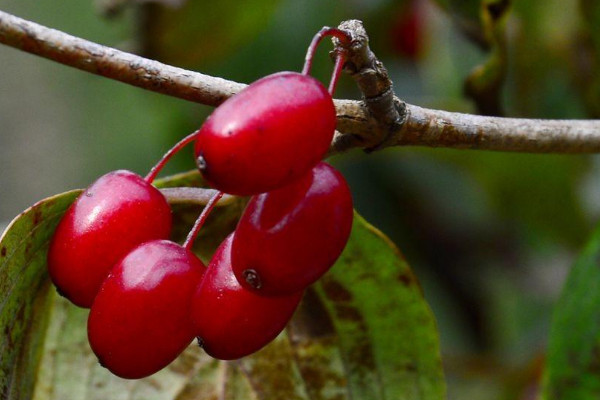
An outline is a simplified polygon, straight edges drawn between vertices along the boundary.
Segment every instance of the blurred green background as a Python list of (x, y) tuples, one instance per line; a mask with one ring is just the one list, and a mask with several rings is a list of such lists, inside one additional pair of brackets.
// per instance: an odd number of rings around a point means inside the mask
[[(83, 38), (220, 77), (247, 83), (279, 70), (301, 70), (307, 44), (318, 29), (351, 18), (362, 19), (371, 38), (371, 47), (390, 71), (397, 95), (413, 105), (472, 113), (490, 109), (486, 99), (477, 103), (462, 90), (475, 66), (485, 65), (492, 78), (483, 78), (483, 86), (501, 88), (494, 93), (492, 113), (531, 118), (591, 118), (600, 116), (599, 47), (600, 6), (585, 0), (521, 0), (502, 10), (501, 21), (486, 21), (487, 0), (246, 0), (80, 1), (0, 0), (0, 9)], [(543, 357), (551, 311), (572, 261), (590, 233), (600, 213), (600, 157), (594, 156), (531, 155), (398, 147), (367, 155), (358, 149), (330, 160), (343, 172), (352, 187), (356, 209), (397, 243), (420, 279), (439, 324), (450, 399), (533, 399)], [(0, 45), (0, 227), (37, 200), (69, 189), (86, 186), (106, 171), (123, 168), (144, 174), (175, 141), (198, 128), (212, 108), (163, 96), (68, 68)], [(332, 66), (327, 53), (331, 47), (325, 42), (318, 51), (313, 75), (328, 82)], [(194, 168), (190, 149), (170, 163), (165, 174)], [(361, 98), (350, 77), (343, 76), (336, 92), (337, 98)]]

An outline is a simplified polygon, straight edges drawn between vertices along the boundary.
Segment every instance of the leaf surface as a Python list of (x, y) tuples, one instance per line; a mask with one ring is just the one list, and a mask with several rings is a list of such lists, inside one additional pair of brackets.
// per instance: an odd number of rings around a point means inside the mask
[(442, 399), (446, 393), (439, 351), (439, 339), (435, 321), (427, 304), (424, 300), (420, 285), (406, 262), (393, 243), (379, 231), (355, 214), (355, 221), (350, 242), (335, 267), (320, 282), (318, 290), (331, 316), (336, 331), (352, 398), (371, 399)]
[(574, 265), (568, 277), (559, 300), (555, 308), (550, 332), (543, 388), (543, 398), (550, 400), (580, 400), (600, 398), (600, 227), (593, 235), (588, 244)]
[[(147, 400), (236, 399), (262, 400), (285, 399), (337, 400), (350, 399), (443, 399), (445, 388), (439, 352), (439, 340), (434, 319), (416, 279), (394, 245), (356, 214), (351, 238), (343, 254), (331, 271), (317, 284), (306, 292), (303, 302), (287, 330), (272, 343), (254, 355), (240, 360), (227, 362), (215, 360), (204, 354), (194, 343), (171, 365), (151, 377), (135, 381), (119, 379), (99, 365), (87, 342), (86, 323), (88, 311), (74, 306), (56, 294), (47, 277), (45, 262), (48, 243), (60, 217), (80, 192), (72, 191), (42, 201), (18, 216), (8, 228), (0, 242), (0, 300), (0, 389), (4, 399), (62, 400), (67, 399), (143, 399)], [(209, 220), (197, 250), (203, 258), (208, 258), (220, 240), (234, 228), (245, 202), (241, 200), (217, 209)], [(199, 207), (177, 205), (174, 209), (176, 227), (174, 237), (179, 240), (200, 211)], [(198, 185), (203, 184), (197, 173), (179, 175), (157, 182), (159, 186)]]
[(23, 212), (10, 223), (0, 238), (0, 399), (30, 398), (35, 377), (35, 366), (40, 358), (45, 329), (48, 320), (46, 311), (51, 307), (48, 295), (50, 286), (47, 281), (46, 262), (45, 256), (49, 240), (61, 216), (78, 194), (77, 190), (43, 200)]

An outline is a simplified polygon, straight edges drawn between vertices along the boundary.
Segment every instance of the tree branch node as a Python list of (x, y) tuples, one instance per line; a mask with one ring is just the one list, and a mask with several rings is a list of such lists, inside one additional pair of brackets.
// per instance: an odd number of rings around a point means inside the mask
[(338, 40), (333, 40), (336, 47), (347, 51), (347, 60), (344, 69), (356, 82), (362, 94), (362, 102), (371, 118), (375, 121), (378, 128), (374, 133), (378, 136), (372, 140), (373, 144), (366, 147), (365, 151), (369, 152), (381, 149), (397, 141), (396, 134), (401, 132), (401, 128), (406, 119), (406, 107), (403, 101), (394, 96), (393, 84), (385, 67), (370, 49), (368, 36), (362, 22), (358, 20), (348, 20), (341, 23), (338, 28), (349, 33), (352, 39), (350, 44), (346, 45)]

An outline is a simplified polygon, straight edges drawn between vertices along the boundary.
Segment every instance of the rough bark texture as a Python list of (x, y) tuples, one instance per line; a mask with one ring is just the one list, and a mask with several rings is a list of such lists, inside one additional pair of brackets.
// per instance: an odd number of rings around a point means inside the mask
[(228, 98), (242, 89), (246, 85), (168, 65), (104, 46), (51, 29), (0, 11), (0, 42), (36, 55), (95, 74), (103, 76), (146, 89), (184, 99), (208, 105), (217, 106)]
[[(385, 68), (368, 47), (368, 37), (360, 21), (349, 20), (338, 26), (352, 36), (351, 44), (344, 46), (334, 39), (335, 45), (349, 55), (344, 68), (355, 80), (363, 95), (363, 101), (335, 100), (338, 123), (330, 154), (358, 147), (367, 150), (377, 150), (391, 146), (419, 146), (543, 153), (600, 153), (600, 120), (546, 120), (487, 117), (427, 109), (405, 103), (396, 96)], [(0, 11), (0, 42), (13, 47), (86, 71), (153, 91), (212, 106), (217, 106), (247, 85), (164, 64), (94, 43), (30, 22)]]

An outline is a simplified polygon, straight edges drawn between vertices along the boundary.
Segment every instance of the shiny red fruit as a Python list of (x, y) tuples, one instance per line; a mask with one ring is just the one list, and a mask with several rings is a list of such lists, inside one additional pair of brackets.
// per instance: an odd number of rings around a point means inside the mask
[(48, 255), (48, 266), (51, 279), (61, 293), (75, 304), (82, 307), (90, 307), (101, 284), (114, 264), (139, 244), (150, 240), (167, 238), (170, 234), (172, 217), (170, 208), (164, 196), (157, 189), (133, 172), (118, 170), (102, 176), (82, 193), (69, 208), (59, 224), (52, 239)]
[(195, 144), (195, 153), (200, 170), (209, 183), (221, 191), (238, 195), (250, 195), (265, 192), (283, 185), (304, 174), (320, 161), (328, 150), (333, 136), (336, 123), (336, 112), (331, 96), (320, 82), (309, 76), (293, 72), (281, 72), (263, 78), (253, 83), (217, 108), (201, 128)]
[(204, 274), (205, 268), (201, 261), (193, 254), (178, 244), (165, 240), (158, 240), (145, 243), (136, 248), (115, 265), (104, 282), (91, 308), (88, 321), (88, 337), (91, 347), (102, 365), (118, 376), (130, 379), (140, 378), (153, 374), (166, 366), (180, 354), (194, 338), (194, 333), (190, 319), (190, 306), (193, 295)]
[(224, 360), (237, 359), (256, 352), (274, 339), (285, 327), (302, 297), (302, 292), (282, 297), (263, 297), (240, 286), (231, 269), (231, 245), (233, 238), (233, 233), (218, 248), (209, 265), (204, 278), (193, 298), (192, 305), (192, 319), (199, 342), (206, 352), (213, 357)]
[(248, 204), (238, 224), (232, 247), (233, 271), (242, 285), (265, 295), (279, 295), (293, 293), (303, 289), (321, 277), (336, 261), (346, 244), (350, 233), (353, 217), (353, 209), (351, 193), (342, 175), (329, 165), (321, 162), (302, 178), (282, 188), (253, 197)]

